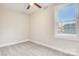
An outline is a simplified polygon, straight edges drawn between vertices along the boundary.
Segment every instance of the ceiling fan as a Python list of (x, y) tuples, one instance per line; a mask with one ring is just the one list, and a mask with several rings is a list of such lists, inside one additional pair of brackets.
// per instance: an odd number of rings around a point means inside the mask
[(28, 3), (27, 9), (30, 9), (31, 6), (34, 5), (38, 7), (38, 8), (42, 8), (39, 4), (35, 3), (30, 4), (32, 3)]

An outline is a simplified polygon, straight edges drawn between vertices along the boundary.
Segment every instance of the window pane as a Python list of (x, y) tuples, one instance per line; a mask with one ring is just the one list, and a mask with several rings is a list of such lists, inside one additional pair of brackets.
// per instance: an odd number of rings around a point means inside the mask
[(76, 32), (76, 21), (75, 17), (76, 11), (76, 6), (73, 4), (69, 4), (65, 6), (58, 9), (57, 13), (57, 17), (58, 29), (59, 34), (60, 33), (64, 33), (75, 34)]
[(73, 34), (76, 33), (75, 25), (76, 27), (75, 23), (71, 23), (73, 24), (65, 24), (64, 27), (64, 32), (62, 33), (69, 33)]

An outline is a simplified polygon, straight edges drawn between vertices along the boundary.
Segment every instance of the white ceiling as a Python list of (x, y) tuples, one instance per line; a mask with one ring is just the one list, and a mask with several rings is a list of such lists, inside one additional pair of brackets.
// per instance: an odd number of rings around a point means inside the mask
[[(28, 14), (36, 11), (37, 10), (41, 9), (39, 8), (34, 5), (33, 4), (29, 10), (25, 8), (29, 5), (26, 3), (1, 3), (0, 6), (13, 10), (17, 11)], [(48, 6), (52, 4), (50, 3), (40, 3), (38, 4), (42, 6), (42, 8), (48, 7)]]

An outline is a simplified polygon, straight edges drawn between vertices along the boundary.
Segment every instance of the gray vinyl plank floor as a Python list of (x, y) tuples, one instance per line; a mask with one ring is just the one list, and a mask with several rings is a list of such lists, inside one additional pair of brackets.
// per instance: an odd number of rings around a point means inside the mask
[(25, 43), (21, 43), (9, 46), (5, 47), (1, 47), (0, 50), (0, 56), (69, 56), (69, 55), (55, 50), (49, 48), (36, 44), (32, 42), (23, 42)]

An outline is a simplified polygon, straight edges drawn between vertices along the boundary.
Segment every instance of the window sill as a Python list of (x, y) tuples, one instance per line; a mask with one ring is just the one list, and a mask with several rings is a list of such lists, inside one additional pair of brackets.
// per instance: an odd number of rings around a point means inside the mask
[(78, 36), (75, 34), (56, 34), (55, 37), (57, 39), (62, 39), (71, 40), (75, 40), (79, 41)]

